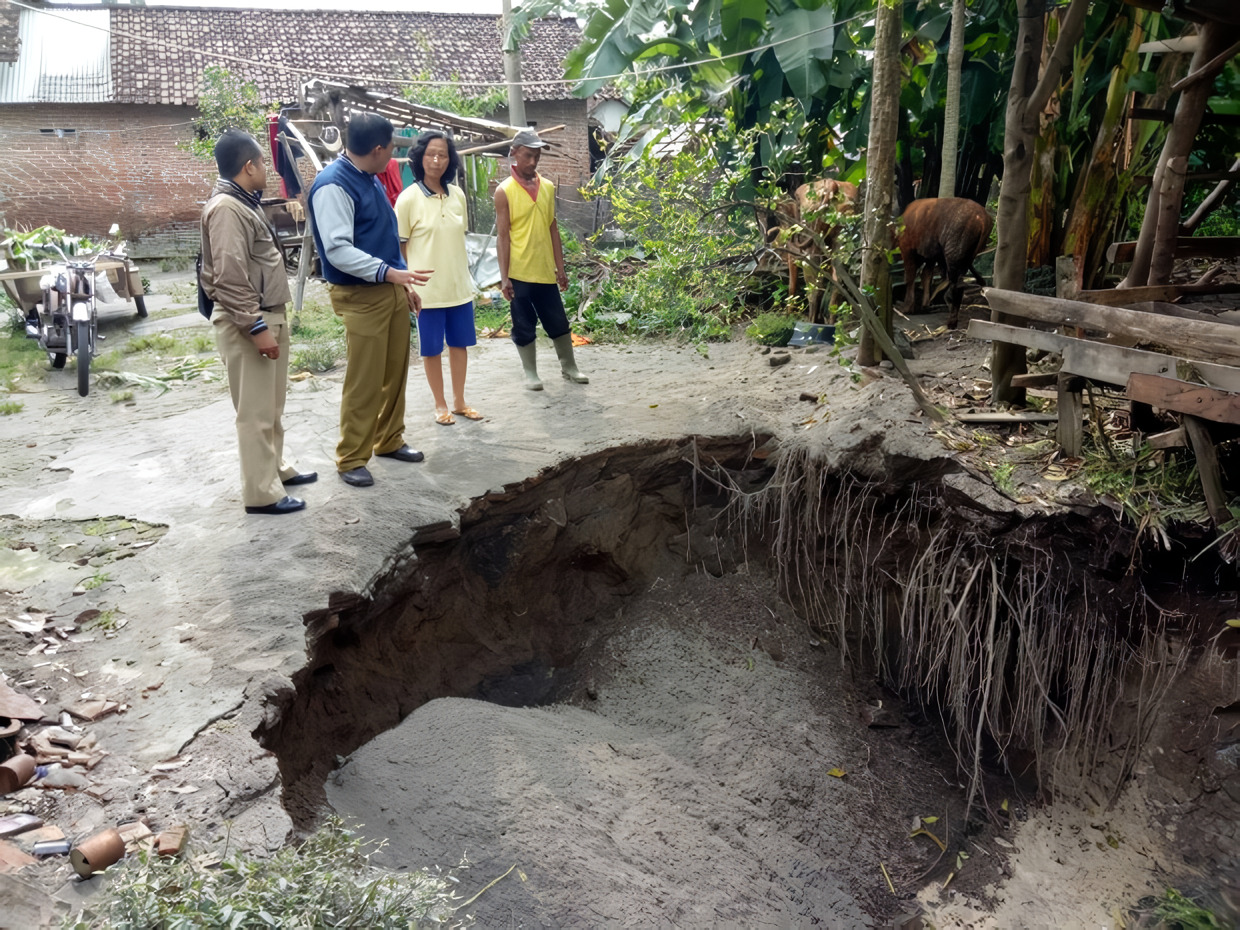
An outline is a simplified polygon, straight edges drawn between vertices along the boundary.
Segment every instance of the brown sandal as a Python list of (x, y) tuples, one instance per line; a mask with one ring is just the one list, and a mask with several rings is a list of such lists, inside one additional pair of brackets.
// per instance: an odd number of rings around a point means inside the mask
[(453, 425), (455, 421), (453, 414), (445, 410), (445, 411), (435, 413), (435, 422), (441, 425)]
[(473, 408), (471, 407), (467, 407), (452, 412), (458, 415), (463, 416), (471, 420), (480, 420), (484, 419), (483, 415)]

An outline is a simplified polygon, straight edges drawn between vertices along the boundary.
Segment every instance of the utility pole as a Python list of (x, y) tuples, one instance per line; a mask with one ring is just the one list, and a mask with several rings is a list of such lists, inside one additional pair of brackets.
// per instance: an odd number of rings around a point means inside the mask
[(521, 72), (521, 53), (519, 47), (508, 50), (512, 13), (512, 0), (503, 0), (503, 11), (502, 30), (504, 71), (508, 94), (509, 124), (518, 127), (524, 127), (528, 125), (525, 113)]

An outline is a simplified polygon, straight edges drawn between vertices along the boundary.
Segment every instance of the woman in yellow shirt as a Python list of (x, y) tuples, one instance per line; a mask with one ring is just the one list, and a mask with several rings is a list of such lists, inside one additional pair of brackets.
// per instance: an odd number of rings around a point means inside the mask
[[(468, 347), (476, 344), (473, 302), (474, 286), (468, 263), (465, 240), (468, 223), (465, 195), (454, 182), (461, 164), (451, 137), (447, 132), (432, 130), (422, 133), (408, 153), (415, 183), (402, 191), (395, 204), (399, 235), (404, 242), (405, 256), (411, 267), (436, 269), (429, 283), (416, 287), (423, 304), (417, 318), (419, 349), (436, 407), (435, 421), (446, 426), (455, 423), (454, 414), (476, 421), (483, 416), (465, 402), (465, 384)], [(448, 348), (453, 398), (451, 409), (445, 401), (442, 356), (445, 340)]]

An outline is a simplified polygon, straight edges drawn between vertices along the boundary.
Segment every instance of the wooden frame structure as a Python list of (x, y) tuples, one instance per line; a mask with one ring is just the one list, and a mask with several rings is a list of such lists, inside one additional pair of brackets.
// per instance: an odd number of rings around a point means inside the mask
[[(1175, 316), (989, 288), (983, 292), (992, 309), (1033, 324), (1052, 325), (1055, 331), (973, 320), (968, 327), (969, 336), (1058, 353), (1063, 359), (1058, 373), (1021, 376), (1023, 387), (1054, 383), (1058, 402), (1057, 441), (1067, 456), (1079, 457), (1082, 451), (1084, 406), (1082, 394), (1088, 381), (1120, 388), (1134, 405), (1134, 419), (1139, 409), (1157, 408), (1181, 414), (1183, 427), (1148, 437), (1156, 448), (1190, 445), (1195, 455), (1210, 515), (1217, 528), (1230, 521), (1215, 444), (1240, 432), (1240, 388), (1240, 326), (1188, 311)], [(1158, 345), (1163, 351), (1131, 348), (1136, 343)], [(1076, 331), (1074, 336), (1056, 330), (1065, 328)]]

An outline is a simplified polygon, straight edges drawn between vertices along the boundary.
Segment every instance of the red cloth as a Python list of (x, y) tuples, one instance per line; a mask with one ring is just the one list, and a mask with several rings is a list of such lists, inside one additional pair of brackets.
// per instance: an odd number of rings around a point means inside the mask
[[(277, 136), (279, 131), (278, 122), (279, 118), (276, 114), (268, 117), (268, 132), (271, 156), (271, 166), (277, 166), (280, 162), (280, 144), (277, 140)], [(288, 191), (282, 178), (280, 184), (280, 197), (288, 198)]]
[(383, 173), (378, 176), (391, 204), (394, 208), (397, 198), (403, 189), (403, 181), (400, 166), (395, 159), (391, 159)]

